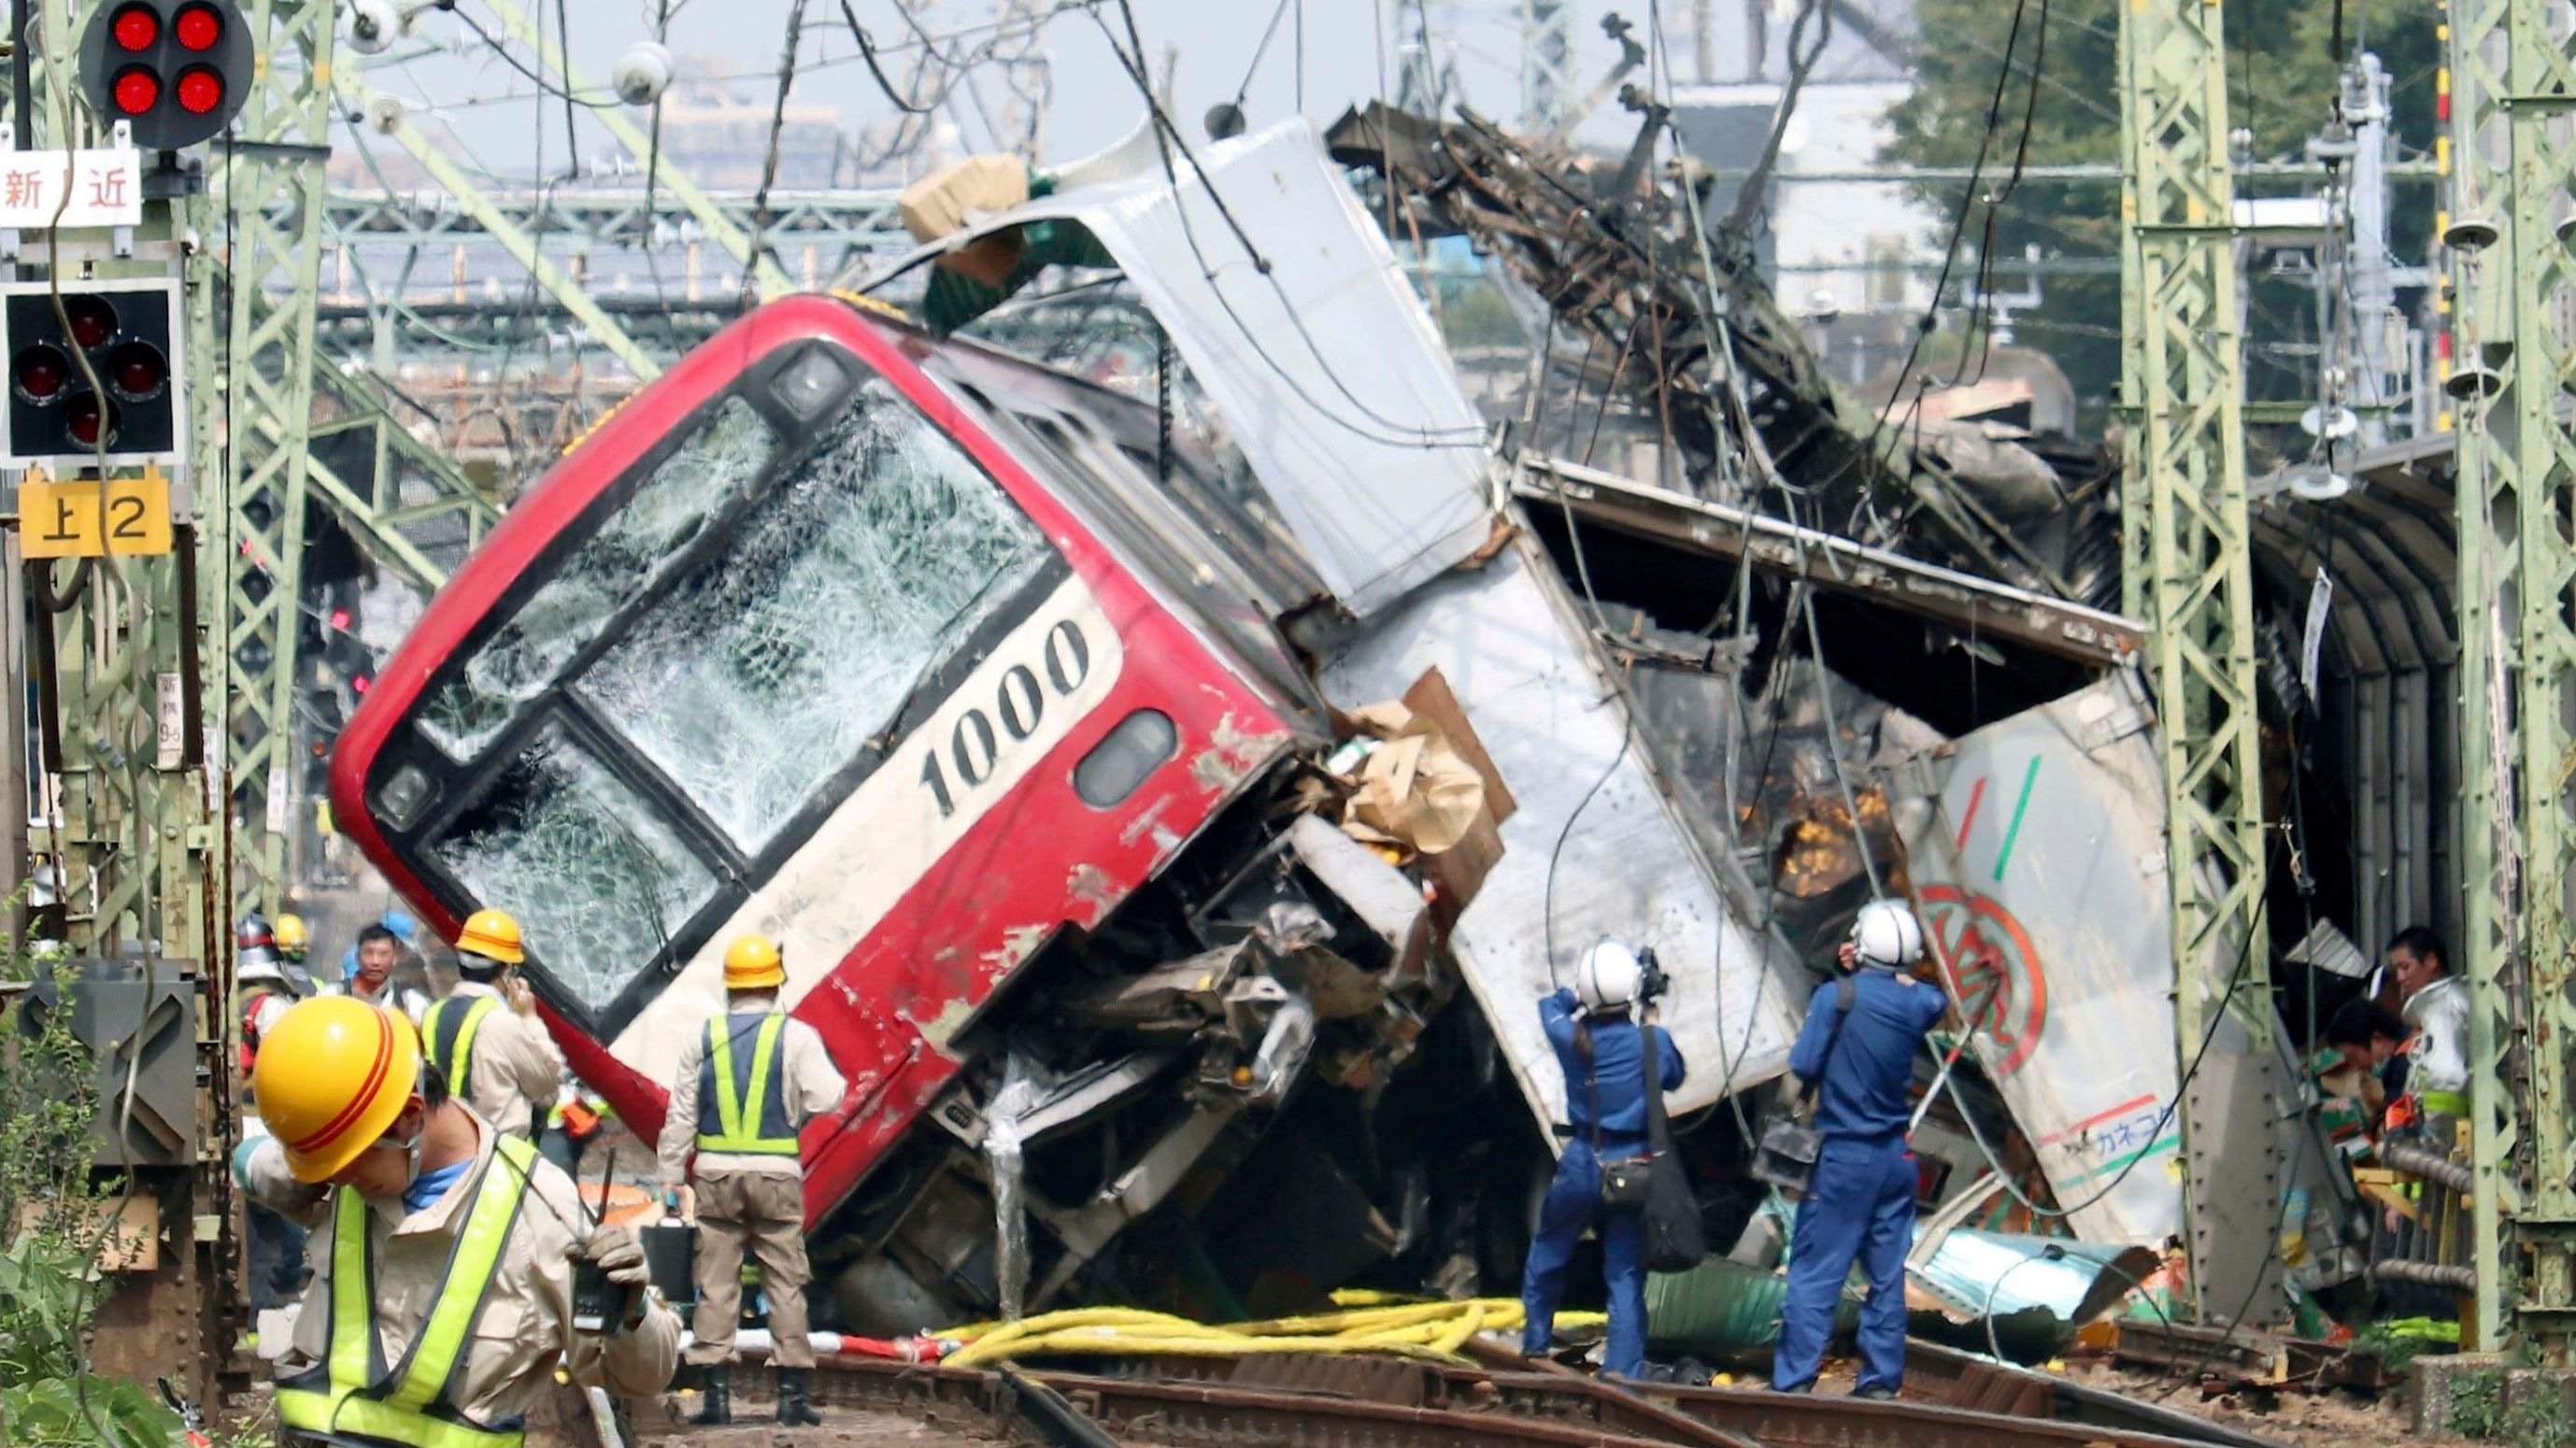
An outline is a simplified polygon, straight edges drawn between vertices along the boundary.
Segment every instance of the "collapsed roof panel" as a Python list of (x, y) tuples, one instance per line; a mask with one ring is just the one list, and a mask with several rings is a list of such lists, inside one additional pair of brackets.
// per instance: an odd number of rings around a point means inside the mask
[(1490, 534), (1485, 428), (1457, 381), (1449, 357), (1381, 233), (1369, 224), (1308, 123), (1292, 120), (1184, 155), (1140, 148), (1125, 178), (1075, 185), (975, 223), (941, 242), (939, 251), (960, 251), (978, 239), (1050, 219), (1078, 222), (1140, 291), (1336, 600), (1362, 618), (1476, 552)]

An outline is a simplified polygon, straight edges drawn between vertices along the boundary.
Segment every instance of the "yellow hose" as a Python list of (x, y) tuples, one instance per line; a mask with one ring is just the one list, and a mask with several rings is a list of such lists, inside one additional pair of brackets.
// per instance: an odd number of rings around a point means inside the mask
[[(1074, 1309), (1043, 1314), (1013, 1323), (974, 1323), (937, 1332), (933, 1336), (966, 1344), (944, 1360), (951, 1366), (970, 1367), (1025, 1358), (1083, 1355), (1234, 1357), (1258, 1354), (1370, 1353), (1455, 1364), (1464, 1345), (1480, 1331), (1518, 1332), (1525, 1312), (1518, 1300), (1421, 1301), (1356, 1290), (1334, 1294), (1343, 1311), (1218, 1326), (1197, 1323), (1172, 1315), (1122, 1308)], [(1559, 1313), (1558, 1327), (1598, 1327), (1607, 1320), (1601, 1313)]]

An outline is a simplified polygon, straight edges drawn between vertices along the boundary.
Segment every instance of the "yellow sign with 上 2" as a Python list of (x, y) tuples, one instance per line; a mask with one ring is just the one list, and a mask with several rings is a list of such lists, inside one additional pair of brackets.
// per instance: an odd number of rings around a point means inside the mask
[(108, 480), (103, 489), (97, 480), (58, 482), (30, 480), (19, 488), (20, 543), (23, 555), (30, 558), (168, 554), (174, 547), (169, 484), (156, 474)]

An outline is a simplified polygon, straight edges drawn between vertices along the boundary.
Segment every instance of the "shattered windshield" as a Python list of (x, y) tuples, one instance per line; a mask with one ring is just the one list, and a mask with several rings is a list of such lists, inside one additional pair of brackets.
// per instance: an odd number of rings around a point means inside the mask
[(488, 792), (447, 827), (431, 850), (476, 900), (533, 922), (532, 946), (555, 980), (593, 1009), (608, 1007), (634, 973), (663, 951), (668, 935), (712, 897), (716, 881), (687, 843), (653, 807), (559, 726), (549, 726), (499, 775)]
[(672, 585), (576, 685), (601, 716), (677, 784), (746, 854), (758, 853), (826, 778), (855, 759), (920, 683), (1032, 575), (1048, 554), (1042, 534), (961, 450), (881, 381), (871, 380), (809, 454), (743, 516), (733, 537)]
[(709, 518), (758, 480), (772, 460), (775, 439), (756, 411), (739, 397), (729, 397), (661, 463), (516, 613), (428, 698), (418, 714), (419, 727), (451, 757), (463, 762), (481, 752), (594, 637), (615, 611), (647, 587), (657, 564), (688, 546)]

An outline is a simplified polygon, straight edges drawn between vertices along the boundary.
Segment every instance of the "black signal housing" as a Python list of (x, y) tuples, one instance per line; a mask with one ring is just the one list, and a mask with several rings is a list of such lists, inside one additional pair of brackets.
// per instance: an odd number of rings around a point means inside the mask
[(0, 287), (0, 347), (7, 359), (0, 453), (12, 467), (38, 461), (73, 466), (97, 463), (99, 433), (106, 433), (106, 459), (110, 465), (181, 461), (187, 424), (178, 350), (184, 327), (179, 288), (170, 280), (136, 280), (64, 283), (59, 308), (49, 283), (21, 283)]
[(83, 33), (79, 54), (79, 78), (86, 97), (102, 122), (126, 121), (136, 147), (148, 151), (175, 151), (209, 140), (224, 129), (245, 104), (254, 75), (255, 47), (245, 18), (235, 0), (112, 0), (95, 8)]

